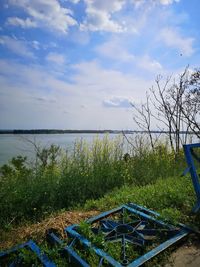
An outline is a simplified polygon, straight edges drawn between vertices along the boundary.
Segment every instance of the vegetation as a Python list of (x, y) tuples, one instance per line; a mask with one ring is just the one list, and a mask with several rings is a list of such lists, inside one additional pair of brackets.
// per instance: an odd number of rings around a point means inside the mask
[[(100, 211), (108, 210), (123, 203), (134, 202), (155, 210), (160, 212), (163, 220), (173, 222), (175, 225), (178, 221), (194, 227), (200, 227), (200, 215), (191, 215), (191, 208), (193, 207), (195, 200), (195, 196), (191, 181), (190, 181), (189, 177), (182, 177), (178, 178), (172, 177), (165, 179), (158, 179), (154, 184), (150, 184), (143, 186), (124, 186), (120, 189), (116, 189), (112, 192), (105, 195), (104, 197), (97, 200), (88, 200), (84, 206), (85, 211), (96, 209)], [(110, 255), (117, 260), (120, 260), (121, 246), (117, 243), (105, 243), (103, 237), (100, 233), (95, 236), (88, 224), (83, 221), (80, 225), (80, 232), (94, 244), (105, 251)], [(64, 261), (60, 256), (60, 251), (62, 247), (59, 246), (54, 248), (48, 246), (46, 242), (40, 243), (40, 247), (48, 256), (52, 260), (59, 266), (68, 266), (65, 259)], [(99, 261), (98, 257), (90, 250), (86, 250), (79, 242), (75, 248), (78, 254), (84, 258), (86, 258), (90, 266), (97, 266)], [(152, 267), (153, 266), (162, 266), (163, 261), (168, 260), (169, 254), (169, 250), (147, 263), (146, 266)], [(33, 255), (24, 250), (21, 251), (25, 263), (34, 262), (36, 260)], [(137, 251), (133, 251), (131, 246), (127, 248), (127, 253), (130, 253), (130, 259), (138, 257), (139, 255)], [(150, 248), (146, 247), (144, 252)]]
[[(146, 101), (139, 106), (132, 104), (134, 114), (133, 119), (139, 129), (147, 132), (149, 137), (151, 147), (153, 149), (158, 139), (153, 138), (152, 133), (152, 124), (157, 123), (156, 128), (163, 132), (166, 131), (170, 144), (171, 148), (175, 155), (176, 158), (181, 150), (182, 145), (188, 142), (191, 133), (198, 138), (200, 138), (200, 128), (199, 124), (200, 106), (200, 70), (198, 69), (191, 72), (187, 66), (183, 73), (178, 76), (173, 78), (173, 76), (167, 77), (164, 81), (162, 76), (158, 76), (155, 82), (156, 86), (149, 89), (146, 93)], [(183, 135), (180, 133), (182, 132), (186, 133)]]
[(84, 208), (86, 210), (99, 209), (97, 210), (103, 211), (117, 206), (126, 203), (133, 202), (156, 211), (160, 213), (162, 218), (170, 221), (174, 223), (180, 222), (190, 224), (194, 226), (200, 227), (200, 220), (196, 218), (200, 215), (192, 215), (191, 212), (196, 200), (194, 189), (192, 185), (191, 179), (187, 176), (182, 176), (180, 177), (170, 177), (166, 179), (158, 179), (154, 184), (150, 184), (143, 186), (125, 186), (120, 189), (116, 189), (112, 192), (106, 195), (102, 198), (98, 200), (89, 200), (85, 203)]
[(35, 163), (31, 165), (27, 163), (27, 159), (21, 156), (12, 159), (10, 163), (1, 167), (0, 186), (0, 224), (3, 226), (19, 223), (24, 220), (36, 220), (40, 219), (48, 214), (61, 209), (68, 209), (82, 204), (89, 199), (97, 199), (103, 196), (107, 192), (111, 191), (115, 188), (119, 188), (126, 185), (140, 186), (154, 183), (160, 178), (164, 179), (170, 176), (178, 176), (183, 169), (183, 154), (175, 165), (173, 154), (168, 148), (167, 144), (158, 144), (154, 150), (149, 149), (149, 144), (146, 142), (144, 137), (137, 138), (136, 142), (137, 146), (133, 150), (129, 150), (130, 157), (124, 160), (124, 143), (122, 137), (111, 141), (107, 136), (102, 140), (96, 138), (90, 147), (85, 141), (78, 141), (75, 143), (73, 153), (64, 152), (54, 145), (48, 148), (37, 148), (36, 159)]
[[(133, 202), (150, 208), (160, 213), (163, 219), (175, 223), (180, 222), (199, 228), (200, 224), (199, 215), (191, 216), (191, 210), (195, 202), (195, 193), (190, 179), (180, 175), (186, 166), (182, 150), (174, 163), (174, 154), (166, 143), (157, 143), (152, 150), (144, 136), (136, 137), (134, 148), (129, 146), (129, 156), (124, 156), (125, 144), (122, 138), (111, 140), (107, 136), (102, 140), (96, 138), (91, 146), (82, 141), (77, 141), (71, 154), (64, 152), (58, 147), (52, 145), (48, 148), (41, 148), (35, 145), (36, 153), (36, 159), (34, 164), (30, 165), (25, 157), (13, 158), (10, 163), (1, 167), (0, 185), (0, 222), (3, 229), (8, 231), (13, 224), (22, 224), (24, 220), (34, 221), (42, 218), (50, 213), (65, 209), (80, 208), (85, 211), (92, 210), (105, 211), (124, 203)], [(103, 249), (115, 259), (119, 260), (121, 248), (114, 244), (106, 244), (102, 236), (93, 234), (86, 223), (82, 222), (79, 230), (97, 246)], [(41, 249), (59, 266), (69, 266), (59, 255), (61, 247), (49, 248), (44, 240), (40, 245)], [(98, 266), (98, 258), (90, 251), (85, 250), (81, 245), (76, 248), (79, 255), (87, 259), (88, 263), (92, 266)], [(20, 252), (23, 259), (23, 264), (32, 264), (38, 261), (23, 248)], [(146, 266), (159, 266), (159, 262), (167, 258), (168, 253), (163, 254), (150, 262)], [(134, 254), (130, 246), (130, 258), (139, 254)], [(38, 236), (39, 241), (42, 238)]]

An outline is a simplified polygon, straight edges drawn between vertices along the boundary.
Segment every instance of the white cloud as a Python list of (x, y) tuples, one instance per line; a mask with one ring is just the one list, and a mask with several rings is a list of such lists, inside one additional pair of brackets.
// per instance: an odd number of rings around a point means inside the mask
[(127, 40), (125, 37), (125, 39), (116, 37), (111, 37), (109, 40), (100, 45), (95, 48), (95, 50), (98, 54), (99, 55), (107, 58), (112, 60), (114, 66), (115, 64), (118, 66), (123, 63), (125, 63), (131, 67), (132, 68), (137, 69), (138, 67), (150, 72), (157, 72), (162, 70), (162, 65), (156, 60), (152, 58), (148, 55), (147, 54), (142, 56), (142, 55), (138, 56), (134, 55), (130, 52), (129, 51), (126, 44)]
[(193, 46), (194, 40), (194, 38), (188, 37), (184, 37), (176, 30), (178, 29), (170, 28), (165, 28), (161, 31), (160, 35), (160, 39), (169, 47), (177, 49), (183, 56), (191, 56), (194, 52)]
[(44, 67), (36, 64), (31, 64), (27, 65), (16, 63), (12, 61), (6, 60), (0, 60), (0, 74), (3, 76), (9, 77), (9, 83), (13, 83), (18, 86), (16, 87), (24, 86), (26, 91), (45, 92), (48, 96), (48, 93), (52, 91), (57, 92), (64, 92), (69, 93), (68, 87), (67, 83), (57, 78), (57, 73), (52, 71), (53, 72), (50, 72), (48, 67)]
[(16, 17), (9, 17), (7, 20), (7, 25), (15, 26), (19, 26), (23, 28), (33, 28), (37, 27), (37, 23), (31, 19), (29, 18), (23, 19)]
[(102, 1), (96, 0), (85, 0), (85, 2), (88, 6), (89, 7), (99, 10), (107, 12), (115, 12), (121, 10), (126, 1), (127, 0), (108, 0), (110, 1), (104, 0), (100, 0)]
[(32, 52), (28, 47), (26, 43), (26, 42), (20, 40), (7, 36), (1, 36), (0, 39), (0, 45), (4, 46), (11, 51), (16, 54), (21, 56), (30, 58), (34, 58), (34, 54)]
[(161, 3), (159, 4), (166, 5), (173, 4), (174, 2), (178, 2), (181, 0), (159, 0), (157, 1)]
[(70, 2), (74, 4), (78, 4), (81, 0), (61, 0), (59, 1), (65, 3), (66, 2)]
[(32, 47), (37, 50), (39, 50), (41, 45), (38, 41), (35, 40), (31, 42)]
[(157, 4), (165, 5), (169, 5), (174, 3), (174, 2), (176, 3), (180, 1), (181, 0), (131, 0), (131, 1), (135, 6), (137, 8), (143, 6), (144, 4), (148, 4), (149, 6)]
[[(133, 126), (131, 111), (128, 115), (128, 108), (106, 108), (102, 101), (107, 100), (118, 102), (118, 106), (127, 104), (128, 99), (140, 102), (144, 96), (146, 88), (148, 88), (152, 81), (147, 81), (137, 78), (132, 74), (128, 75), (118, 71), (104, 69), (96, 62), (84, 62), (73, 66), (74, 73), (70, 78), (73, 82), (64, 81), (65, 74), (61, 79), (56, 76), (56, 72), (49, 72), (46, 68), (38, 65), (24, 65), (10, 61), (0, 60), (0, 92), (1, 96), (0, 101), (0, 124), (2, 128), (62, 128), (91, 129), (98, 128), (124, 129)], [(118, 97), (118, 100), (113, 100), (113, 95)]]
[(74, 43), (80, 45), (85, 45), (89, 44), (90, 40), (90, 33), (85, 31), (81, 31), (78, 29), (70, 33), (70, 40)]
[(73, 76), (73, 82), (80, 85), (80, 88), (82, 88), (81, 92), (84, 96), (88, 91), (92, 96), (93, 92), (99, 101), (101, 94), (103, 99), (110, 98), (110, 95), (132, 97), (141, 99), (141, 97), (145, 96), (145, 87), (148, 88), (146, 80), (138, 78), (133, 74), (135, 73), (126, 74), (118, 70), (110, 69), (105, 69), (101, 67), (99, 63), (95, 61), (89, 62), (84, 62), (74, 65), (73, 68), (76, 72)]
[[(82, 0), (85, 5), (85, 13), (86, 15), (80, 25), (80, 30), (97, 31), (104, 31), (117, 33), (118, 32), (124, 32), (132, 30), (134, 32), (138, 24), (144, 24), (140, 20), (145, 20), (146, 14), (158, 4), (161, 5), (169, 5), (174, 2), (178, 2), (178, 0), (109, 0)], [(7, 19), (7, 24), (15, 26), (20, 26), (24, 28), (34, 27), (47, 28), (52, 31), (64, 33), (68, 32), (69, 27), (74, 26), (79, 24), (74, 17), (71, 9), (61, 6), (62, 2), (67, 4), (69, 1), (76, 4), (81, 0), (63, 0), (59, 2), (59, 0), (8, 0), (11, 5), (21, 8), (29, 16), (25, 19), (17, 17), (11, 17)], [(141, 7), (142, 13), (138, 22), (137, 16), (134, 12), (134, 7)], [(127, 8), (132, 9), (132, 15), (125, 15), (124, 11), (124, 7)]]
[(100, 0), (102, 1), (96, 0), (85, 0), (86, 8), (86, 12), (87, 16), (85, 20), (81, 25), (81, 29), (85, 30), (98, 31), (119, 32), (126, 30), (122, 23), (120, 23), (112, 18), (112, 14), (121, 10), (124, 5), (125, 5), (126, 1), (124, 0)]
[(46, 59), (48, 61), (59, 65), (63, 65), (65, 62), (65, 58), (62, 54), (50, 52), (47, 56)]
[(75, 4), (79, 3), (81, 1), (79, 0), (68, 0), (71, 2)]
[(117, 108), (131, 108), (131, 100), (130, 98), (115, 96), (116, 97), (112, 97), (104, 100), (103, 102), (103, 106), (107, 107), (110, 108), (108, 107)]
[(161, 71), (162, 69), (162, 65), (156, 60), (151, 58), (147, 55), (143, 55), (145, 56), (138, 57), (137, 60), (137, 65), (142, 68), (149, 71), (156, 72)]
[(14, 18), (8, 18), (8, 19), (7, 23), (11, 22), (16, 25), (25, 27), (25, 25), (30, 27), (31, 25), (35, 27), (44, 27), (50, 29), (48, 30), (57, 31), (63, 33), (67, 33), (69, 27), (72, 26), (77, 25), (77, 24), (76, 20), (71, 16), (73, 15), (71, 10), (63, 7), (60, 4), (58, 0), (33, 0), (35, 1), (29, 0), (9, 0), (10, 4), (18, 7), (23, 9), (30, 17), (25, 20), (25, 21), (19, 18), (15, 18), (15, 20), (12, 19)]
[[(164, 5), (168, 5), (179, 0), (108, 0), (84, 0), (86, 7), (86, 17), (81, 25), (81, 29), (85, 30), (96, 31), (120, 32), (138, 33), (141, 28), (145, 25), (148, 18), (151, 17), (157, 6)], [(131, 11), (126, 12), (128, 8)]]
[(100, 45), (95, 48), (96, 52), (100, 55), (114, 60), (120, 62), (132, 62), (135, 60), (135, 56), (126, 50), (125, 46), (121, 43), (119, 39), (111, 38), (110, 40)]

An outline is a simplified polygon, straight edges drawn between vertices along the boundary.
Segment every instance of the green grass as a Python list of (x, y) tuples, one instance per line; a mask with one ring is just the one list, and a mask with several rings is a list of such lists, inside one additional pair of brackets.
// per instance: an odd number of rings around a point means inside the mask
[[(52, 145), (50, 148), (45, 149), (39, 148), (37, 151), (36, 163), (28, 166), (26, 158), (21, 157), (13, 158), (10, 162), (1, 168), (0, 183), (0, 224), (2, 227), (14, 224), (20, 223), (24, 220), (29, 220), (34, 221), (42, 218), (50, 213), (63, 209), (71, 209), (79, 205), (82, 206), (86, 200), (93, 199), (98, 199), (107, 193), (127, 185), (127, 191), (129, 186), (137, 191), (139, 186), (143, 186), (149, 184), (153, 184), (159, 179), (163, 179), (163, 183), (168, 176), (177, 177), (183, 169), (184, 163), (183, 155), (180, 155), (179, 161), (175, 164), (173, 155), (165, 144), (159, 144), (152, 152), (145, 140), (141, 139), (138, 148), (129, 151), (131, 158), (127, 161), (123, 160), (124, 150), (124, 143), (122, 138), (117, 138), (111, 141), (107, 135), (103, 140), (96, 138), (90, 146), (83, 141), (77, 141), (71, 154), (62, 151), (57, 147)], [(132, 193), (127, 192), (127, 198)], [(117, 200), (121, 194), (119, 190)]]
[(171, 221), (175, 222), (190, 223), (197, 226), (200, 226), (200, 219), (197, 220), (198, 216), (192, 215), (191, 212), (196, 200), (194, 189), (191, 180), (190, 176), (182, 177), (178, 177), (172, 177), (165, 179), (159, 179), (153, 184), (142, 186), (125, 186), (110, 193), (105, 195), (104, 197), (98, 200), (88, 200), (85, 204), (83, 209), (88, 210), (93, 209), (101, 211), (109, 210), (122, 204), (132, 202), (144, 206), (160, 213), (162, 217)]

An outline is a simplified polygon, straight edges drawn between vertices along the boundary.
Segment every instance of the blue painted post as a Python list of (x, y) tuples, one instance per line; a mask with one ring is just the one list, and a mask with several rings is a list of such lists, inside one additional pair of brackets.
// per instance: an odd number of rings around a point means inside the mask
[(186, 161), (187, 162), (189, 171), (191, 175), (192, 181), (197, 198), (197, 202), (194, 208), (193, 207), (193, 212), (196, 213), (199, 211), (200, 207), (200, 188), (199, 177), (197, 173), (195, 165), (193, 159), (191, 151), (191, 149), (196, 148), (200, 148), (200, 143), (195, 143), (197, 144), (193, 144), (183, 145)]

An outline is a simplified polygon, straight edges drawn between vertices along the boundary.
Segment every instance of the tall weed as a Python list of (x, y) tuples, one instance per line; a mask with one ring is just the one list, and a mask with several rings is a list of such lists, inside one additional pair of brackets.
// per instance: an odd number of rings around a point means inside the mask
[(9, 225), (20, 222), (24, 219), (29, 219), (34, 220), (39, 219), (47, 214), (60, 209), (68, 209), (82, 204), (89, 199), (98, 199), (108, 192), (126, 185), (140, 186), (155, 183), (158, 178), (166, 178), (169, 176), (176, 176), (181, 173), (183, 162), (183, 157), (180, 157), (179, 162), (174, 163), (174, 156), (168, 148), (167, 144), (158, 144), (152, 152), (145, 140), (140, 140), (140, 144), (139, 149), (129, 149), (130, 157), (124, 161), (125, 145), (122, 136), (112, 140), (107, 136), (102, 140), (95, 138), (91, 146), (83, 140), (76, 141), (72, 154), (62, 150), (53, 145), (48, 148), (37, 150), (37, 159), (35, 165), (28, 165), (26, 158), (21, 157), (13, 158), (11, 162), (1, 167), (0, 184), (0, 222), (1, 226)]

